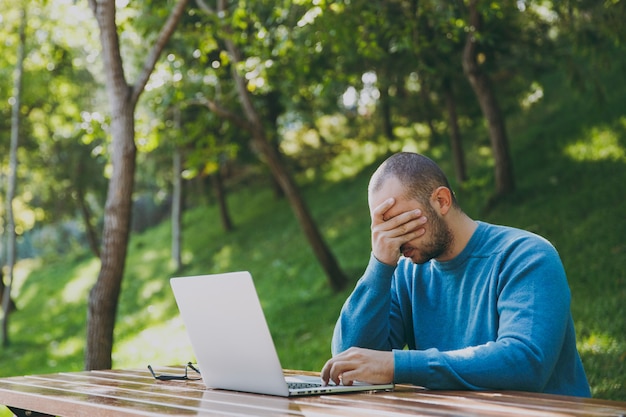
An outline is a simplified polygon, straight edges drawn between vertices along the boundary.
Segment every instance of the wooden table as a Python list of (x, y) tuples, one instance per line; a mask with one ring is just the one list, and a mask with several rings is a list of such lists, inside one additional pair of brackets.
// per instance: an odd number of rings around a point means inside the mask
[[(410, 386), (399, 386), (392, 392), (324, 395), (291, 399), (219, 390), (206, 390), (200, 381), (155, 381), (147, 370), (111, 370), (0, 378), (0, 403), (9, 407), (18, 415), (43, 416), (47, 415), (92, 417), (105, 416), (322, 416), (543, 416), (626, 416), (626, 402), (620, 402), (515, 392), (429, 391)], [(160, 368), (155, 372), (181, 374), (181, 368)], [(32, 410), (31, 414), (22, 411)]]

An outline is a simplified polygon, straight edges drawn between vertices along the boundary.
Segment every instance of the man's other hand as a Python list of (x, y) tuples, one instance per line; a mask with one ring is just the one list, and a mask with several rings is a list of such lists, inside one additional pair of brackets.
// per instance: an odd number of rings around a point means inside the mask
[(321, 371), (321, 378), (324, 384), (328, 384), (332, 380), (335, 384), (352, 385), (354, 381), (358, 381), (373, 384), (383, 384), (393, 382), (394, 370), (394, 363), (393, 352), (389, 351), (381, 351), (352, 347), (328, 360)]

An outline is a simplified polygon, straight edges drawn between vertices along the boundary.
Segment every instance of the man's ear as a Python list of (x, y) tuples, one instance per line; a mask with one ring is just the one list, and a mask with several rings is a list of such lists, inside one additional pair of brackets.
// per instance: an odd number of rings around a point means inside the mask
[(434, 190), (431, 196), (431, 204), (435, 210), (436, 210), (442, 215), (446, 215), (452, 206), (452, 193), (450, 189), (444, 186), (440, 186)]

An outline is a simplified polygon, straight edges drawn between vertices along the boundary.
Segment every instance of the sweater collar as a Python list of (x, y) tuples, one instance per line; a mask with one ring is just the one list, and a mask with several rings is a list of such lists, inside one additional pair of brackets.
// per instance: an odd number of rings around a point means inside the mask
[(467, 244), (464, 248), (457, 256), (450, 260), (444, 261), (431, 260), (432, 263), (436, 268), (444, 270), (453, 270), (464, 264), (469, 257), (476, 252), (478, 248), (480, 248), (486, 235), (488, 224), (480, 221), (476, 221), (477, 225), (478, 225)]

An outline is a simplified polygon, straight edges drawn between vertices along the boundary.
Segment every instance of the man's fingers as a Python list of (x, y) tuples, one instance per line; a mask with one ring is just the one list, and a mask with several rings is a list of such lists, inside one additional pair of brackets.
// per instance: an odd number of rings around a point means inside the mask
[(409, 223), (417, 221), (424, 218), (422, 211), (419, 209), (414, 209), (400, 214), (388, 220), (387, 222), (390, 229), (400, 228), (405, 227)]
[(349, 360), (343, 359), (347, 352), (345, 352), (327, 361), (321, 372), (322, 383), (327, 384), (332, 380), (335, 384), (352, 385), (354, 379), (350, 377), (346, 378), (346, 374), (349, 375), (354, 365)]
[(353, 385), (353, 384), (356, 379), (353, 375), (356, 372), (350, 371), (344, 371), (340, 376), (340, 380), (342, 385), (349, 386)]
[(377, 207), (376, 207), (372, 213), (372, 217), (374, 221), (380, 222), (384, 222), (389, 219), (385, 218), (385, 214), (395, 203), (395, 199), (391, 198), (389, 198), (382, 203)]
[(327, 385), (332, 380), (336, 384), (340, 384), (339, 376), (336, 371), (337, 361), (336, 357), (327, 361), (323, 368), (321, 372), (321, 377), (323, 385)]
[(320, 373), (320, 376), (322, 380), (323, 385), (327, 385), (329, 381), (330, 377), (330, 360), (325, 363)]
[(413, 233), (422, 228), (422, 227), (426, 222), (427, 220), (425, 216), (421, 216), (421, 217), (413, 219), (407, 222), (400, 225), (393, 230), (393, 237), (402, 237)]
[(334, 383), (338, 385), (344, 383), (345, 385), (345, 381), (343, 379), (344, 373), (349, 369), (349, 362), (345, 361), (336, 361), (332, 366), (330, 372), (330, 378)]
[(335, 384), (351, 385), (356, 381), (375, 383), (385, 383), (393, 380), (393, 372), (394, 366), (393, 357), (393, 353), (389, 351), (377, 351), (352, 347), (329, 360), (322, 369), (322, 380), (326, 385), (332, 380)]
[(326, 386), (331, 380), (337, 384), (339, 384), (339, 376), (336, 370), (337, 364), (341, 362), (336, 355), (327, 361), (322, 370), (320, 375), (323, 382)]

